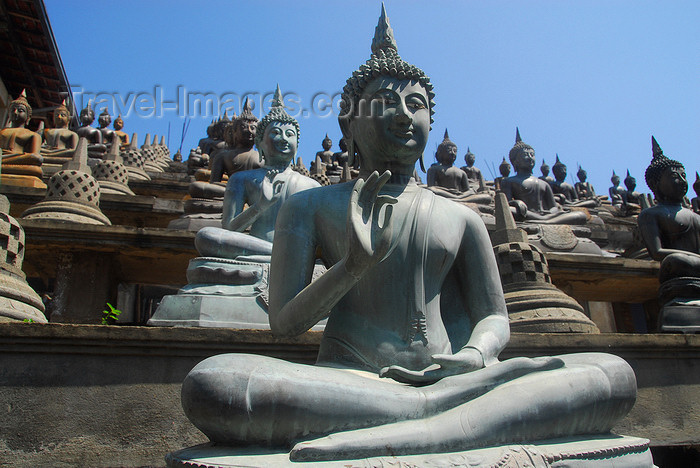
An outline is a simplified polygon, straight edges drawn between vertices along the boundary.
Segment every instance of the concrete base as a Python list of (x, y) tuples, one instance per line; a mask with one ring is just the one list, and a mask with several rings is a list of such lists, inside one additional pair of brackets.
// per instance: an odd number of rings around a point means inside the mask
[(547, 467), (570, 468), (642, 468), (654, 466), (647, 439), (609, 435), (580, 440), (568, 439), (539, 442), (535, 445), (508, 445), (457, 452), (400, 456), (390, 456), (345, 460), (310, 462), (291, 462), (288, 452), (269, 449), (218, 446), (211, 444), (203, 444), (166, 455), (167, 466), (173, 468), (267, 467), (312, 466), (337, 467), (360, 466), (429, 466), (452, 467), (520, 467), (543, 468)]
[[(661, 310), (659, 317), (659, 329), (664, 332), (700, 333), (700, 305), (695, 305), (675, 304), (673, 305), (665, 305)], [(699, 302), (695, 299), (694, 303)]]
[(46, 189), (47, 185), (38, 177), (21, 175), (5, 174), (4, 173), (0, 175), (0, 184), (13, 186), (35, 188)]

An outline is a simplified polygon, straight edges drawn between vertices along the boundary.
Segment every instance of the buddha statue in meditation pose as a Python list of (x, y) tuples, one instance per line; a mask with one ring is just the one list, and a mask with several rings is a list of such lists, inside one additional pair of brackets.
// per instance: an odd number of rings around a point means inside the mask
[(645, 174), (647, 184), (654, 194), (658, 204), (643, 210), (639, 215), (638, 222), (639, 229), (648, 251), (652, 258), (661, 262), (659, 273), (660, 290), (659, 295), (662, 306), (670, 302), (687, 306), (682, 308), (680, 317), (685, 316), (680, 322), (674, 318), (673, 308), (661, 311), (660, 324), (662, 329), (675, 325), (690, 325), (695, 332), (700, 331), (700, 215), (682, 206), (688, 187), (684, 166), (680, 162), (667, 158), (652, 136), (653, 158)]
[(506, 161), (505, 156), (499, 166), (499, 172), (501, 176), (494, 178), (494, 186), (496, 190), (501, 190), (501, 185), (502, 181), (510, 176), (511, 169), (511, 165)]
[(333, 163), (337, 165), (342, 168), (348, 161), (348, 152), (347, 143), (345, 138), (341, 138), (339, 142), (339, 147), (340, 151), (333, 154), (332, 159)]
[(120, 139), (121, 143), (120, 145), (122, 149), (126, 149), (130, 144), (129, 135), (122, 130), (124, 126), (124, 122), (120, 114), (113, 122), (114, 133), (118, 135)]
[(95, 119), (95, 114), (90, 101), (89, 101), (86, 107), (81, 110), (79, 118), (82, 125), (76, 131), (80, 138), (85, 138), (88, 142), (88, 157), (94, 157), (101, 158), (106, 155), (107, 149), (105, 144), (103, 144), (102, 132), (99, 130), (91, 126)]
[[(401, 59), (383, 7), (369, 60), (348, 79), (343, 91), (339, 122), (351, 152), (362, 157), (359, 180), (305, 191), (289, 197), (278, 212), (270, 275), (270, 325), (275, 335), (299, 335), (328, 315), (316, 366), (302, 365), (264, 356), (228, 354), (205, 359), (188, 374), (181, 389), (184, 412), (214, 443), (266, 445), (289, 450), (293, 462), (452, 451), (565, 436), (606, 433), (632, 407), (636, 393), (635, 375), (625, 361), (612, 355), (593, 353), (497, 361), (509, 338), (508, 316), (495, 258), (485, 225), (474, 211), (417, 185), (411, 174), (427, 143), (434, 107), (433, 85), (423, 71)], [(310, 283), (317, 252), (330, 269)], [(271, 178), (260, 170), (257, 180)]]
[(207, 136), (199, 140), (198, 146), (201, 150), (201, 154), (211, 154), (212, 148), (217, 141), (214, 137), (214, 133), (217, 121), (213, 120), (207, 127), (206, 132)]
[(544, 181), (551, 185), (552, 184), (554, 183), (555, 179), (550, 176), (550, 166), (546, 163), (544, 159), (543, 159), (541, 164), (540, 169), (542, 175), (538, 178)]
[(636, 187), (636, 180), (630, 173), (628, 169), (627, 172), (626, 177), (624, 180), (624, 184), (626, 188), (625, 195), (624, 203), (628, 205), (634, 205), (638, 207), (641, 205), (641, 194), (635, 191)]
[(264, 164), (258, 152), (253, 149), (255, 143), (256, 129), (258, 120), (253, 113), (248, 98), (246, 98), (241, 115), (235, 118), (225, 129), (226, 148), (215, 152), (211, 166), (210, 183), (221, 182), (224, 174), (231, 176), (237, 172), (261, 168)]
[(70, 112), (63, 100), (63, 103), (54, 110), (53, 116), (54, 128), (44, 130), (44, 143), (41, 149), (41, 154), (44, 159), (44, 163), (51, 164), (62, 164), (72, 159), (79, 140), (78, 134), (68, 128), (71, 117)]
[(596, 207), (596, 200), (592, 199), (579, 199), (578, 194), (574, 186), (566, 182), (566, 178), (568, 173), (567, 166), (560, 161), (558, 154), (556, 156), (556, 161), (552, 169), (552, 171), (555, 176), (554, 182), (550, 184), (555, 197), (560, 204), (583, 207)]
[(469, 182), (469, 186), (476, 191), (479, 192), (487, 190), (482, 172), (478, 168), (474, 166), (475, 162), (475, 155), (471, 152), (468, 146), (467, 152), (464, 157), (466, 165), (460, 168), (467, 174)]
[(41, 136), (25, 127), (31, 118), (32, 109), (27, 100), (26, 93), (23, 89), (19, 97), (11, 102), (9, 106), (9, 126), (0, 130), (0, 147), (2, 151), (2, 165), (3, 183), (7, 184), (20, 183), (19, 179), (13, 176), (25, 176), (20, 184), (40, 187), (46, 187), (41, 181), (42, 173), (41, 167), (43, 160), (40, 154)]
[(109, 126), (112, 122), (112, 119), (106, 107), (105, 107), (99, 115), (98, 118), (99, 131), (101, 132), (102, 136), (102, 141), (106, 144), (111, 145), (113, 138), (114, 130), (110, 129)]
[(584, 200), (593, 199), (599, 202), (599, 198), (596, 194), (594, 188), (590, 182), (587, 182), (587, 173), (580, 165), (577, 172), (577, 176), (579, 180), (574, 186), (578, 197), (580, 200)]
[(450, 140), (447, 129), (445, 130), (444, 139), (438, 146), (436, 153), (437, 164), (432, 165), (428, 170), (427, 175), (427, 183), (428, 187), (436, 187), (432, 190), (437, 190), (455, 195), (461, 195), (470, 188), (467, 174), (454, 166), (458, 149), (455, 143)]
[(618, 176), (613, 169), (611, 180), (612, 185), (609, 189), (610, 200), (613, 206), (618, 206), (622, 205), (624, 201), (625, 191), (620, 185), (621, 180), (619, 176)]
[(316, 157), (321, 159), (321, 162), (326, 165), (329, 166), (333, 164), (333, 154), (334, 154), (331, 150), (332, 142), (327, 133), (322, 141), (322, 145), (323, 151), (316, 152)]
[[(258, 123), (255, 133), (255, 142), (264, 157), (266, 165), (261, 168), (236, 173), (229, 179), (224, 196), (222, 228), (206, 227), (199, 230), (195, 240), (195, 245), (201, 256), (233, 259), (241, 255), (270, 255), (275, 231), (275, 220), (283, 202), (294, 193), (319, 186), (317, 182), (300, 174), (291, 168), (296, 154), (299, 136), (299, 126), (297, 121), (284, 110), (281, 94), (278, 86), (270, 112)], [(250, 234), (242, 233), (246, 228), (250, 228)], [(250, 207), (244, 210), (246, 204)]]
[(542, 224), (584, 224), (588, 218), (583, 211), (564, 211), (556, 201), (550, 184), (533, 176), (532, 172), (535, 164), (535, 152), (533, 148), (522, 141), (518, 129), (516, 129), (516, 143), (510, 151), (509, 158), (517, 174), (501, 181), (501, 187), (509, 200), (516, 219), (520, 221), (526, 220)]

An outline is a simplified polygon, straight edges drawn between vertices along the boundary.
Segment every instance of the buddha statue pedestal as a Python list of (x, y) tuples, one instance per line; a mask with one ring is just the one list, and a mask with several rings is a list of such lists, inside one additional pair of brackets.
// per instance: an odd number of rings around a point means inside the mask
[(44, 306), (41, 299), (26, 281), (22, 266), (24, 257), (25, 235), (23, 228), (9, 213), (10, 204), (5, 196), (0, 196), (0, 243), (3, 247), (0, 251), (0, 322), (29, 320), (40, 323), (47, 323), (44, 313)]
[[(465, 467), (504, 467), (558, 468), (571, 467), (604, 468), (641, 468), (654, 466), (647, 439), (622, 436), (599, 436), (581, 440), (559, 440), (543, 441), (536, 444), (520, 445), (511, 444), (458, 452), (397, 456), (359, 457), (333, 461), (323, 460), (322, 466), (331, 468), (363, 466), (372, 467), (386, 466)], [(171, 468), (213, 468), (241, 466), (256, 467), (268, 467), (321, 466), (306, 462), (296, 463), (290, 460), (288, 452), (272, 449), (258, 449), (254, 451), (246, 447), (233, 447), (207, 443), (171, 453), (166, 456), (166, 465)]]
[(661, 307), (658, 323), (659, 330), (665, 332), (700, 333), (700, 277), (678, 277), (663, 282), (659, 289), (659, 303)]
[[(215, 327), (247, 329), (269, 329), (268, 304), (268, 296), (269, 256), (250, 256), (229, 260), (221, 258), (198, 257), (191, 260), (187, 272), (188, 285), (180, 289), (177, 295), (165, 296), (153, 316), (147, 323), (151, 326)], [(321, 265), (317, 265), (314, 271), (314, 278), (320, 276), (326, 269)], [(313, 330), (322, 330), (324, 325), (319, 323)]]

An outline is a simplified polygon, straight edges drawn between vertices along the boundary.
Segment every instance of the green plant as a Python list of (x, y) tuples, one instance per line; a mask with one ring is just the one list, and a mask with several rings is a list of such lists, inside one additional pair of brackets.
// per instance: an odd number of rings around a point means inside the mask
[(25, 323), (34, 323), (36, 322), (32, 319), (30, 318), (26, 318), (22, 321)]
[(101, 323), (104, 325), (114, 324), (113, 323), (119, 320), (119, 315), (121, 315), (122, 311), (113, 307), (110, 303), (106, 303), (109, 309), (102, 312), (103, 315)]

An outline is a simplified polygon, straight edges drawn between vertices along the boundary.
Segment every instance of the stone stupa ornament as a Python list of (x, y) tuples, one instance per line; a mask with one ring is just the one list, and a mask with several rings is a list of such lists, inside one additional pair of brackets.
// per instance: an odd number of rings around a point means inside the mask
[(25, 234), (21, 225), (10, 214), (10, 203), (4, 195), (0, 195), (0, 322), (30, 320), (34, 322), (43, 323), (47, 322), (44, 312), (44, 306), (41, 299), (26, 281), (26, 277), (22, 269), (25, 247)]
[(110, 221), (101, 211), (99, 207), (100, 189), (99, 185), (87, 163), (88, 157), (88, 142), (86, 138), (81, 137), (72, 160), (64, 164), (61, 170), (55, 173), (49, 180), (46, 198), (41, 202), (27, 209), (22, 215), (22, 219), (37, 219), (61, 221), (83, 224), (111, 225)]
[(492, 235), (492, 241), (502, 283), (512, 331), (517, 332), (552, 333), (567, 332), (590, 333), (599, 333), (599, 328), (584, 314), (581, 305), (552, 284), (547, 261), (543, 252), (529, 242), (527, 234), (516, 226), (505, 195), (501, 192), (496, 195), (496, 229)]
[(121, 195), (134, 195), (133, 191), (128, 187), (129, 172), (123, 163), (122, 157), (120, 154), (120, 138), (118, 134), (113, 133), (110, 149), (104, 159), (92, 168), (93, 175), (100, 185), (101, 193), (107, 193)]
[(130, 144), (128, 148), (120, 153), (124, 164), (129, 174), (129, 180), (138, 181), (150, 181), (151, 177), (144, 170), (145, 160), (143, 155), (137, 144), (137, 133), (133, 133)]
[(151, 135), (147, 133), (144, 142), (140, 149), (142, 154), (144, 158), (144, 170), (153, 173), (157, 173), (164, 172), (162, 167), (159, 163), (157, 154), (155, 149), (151, 142)]

